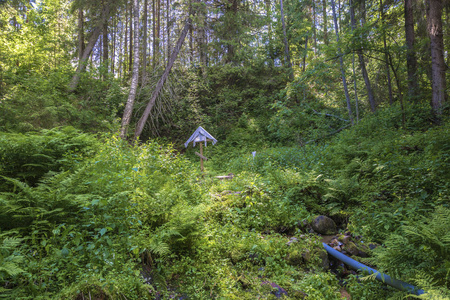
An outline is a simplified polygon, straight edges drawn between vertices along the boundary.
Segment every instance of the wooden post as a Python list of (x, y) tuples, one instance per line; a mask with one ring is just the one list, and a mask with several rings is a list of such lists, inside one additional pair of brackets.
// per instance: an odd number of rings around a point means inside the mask
[(203, 157), (203, 144), (202, 142), (198, 143), (200, 144), (200, 153), (201, 157), (200, 155), (201, 163), (201, 169), (202, 173), (204, 171), (203, 160), (202, 155)]

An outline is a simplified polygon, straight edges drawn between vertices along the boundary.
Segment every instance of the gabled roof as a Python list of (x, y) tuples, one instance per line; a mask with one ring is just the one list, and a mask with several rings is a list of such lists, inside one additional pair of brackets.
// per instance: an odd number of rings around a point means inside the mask
[(186, 148), (190, 142), (194, 142), (193, 143), (194, 148), (197, 142), (205, 142), (205, 147), (207, 142), (207, 141), (211, 140), (213, 145), (217, 142), (217, 140), (203, 128), (200, 125), (186, 142), (185, 144), (184, 144)]

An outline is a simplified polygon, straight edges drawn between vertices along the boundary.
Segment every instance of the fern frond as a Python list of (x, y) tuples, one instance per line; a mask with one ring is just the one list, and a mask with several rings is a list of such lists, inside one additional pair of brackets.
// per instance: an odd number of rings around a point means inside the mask
[(24, 272), (24, 270), (19, 267), (18, 266), (16, 263), (6, 261), (6, 262), (4, 261), (0, 267), (0, 273), (3, 272), (4, 272), (9, 276), (15, 276), (20, 274)]

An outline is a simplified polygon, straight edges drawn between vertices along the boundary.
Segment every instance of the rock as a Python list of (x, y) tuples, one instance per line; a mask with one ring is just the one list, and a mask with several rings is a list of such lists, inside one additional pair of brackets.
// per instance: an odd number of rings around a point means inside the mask
[(319, 256), (321, 260), (321, 265), (322, 269), (326, 271), (330, 268), (330, 264), (327, 252), (323, 249), (324, 250), (319, 250)]
[(346, 251), (352, 255), (358, 255), (360, 251), (357, 247), (353, 242), (349, 242), (346, 246), (346, 248), (345, 246)]
[(345, 235), (347, 236), (344, 236), (342, 240), (343, 244), (345, 244), (345, 245), (349, 243), (350, 242), (350, 238), (352, 237)]
[(298, 241), (299, 240), (295, 237), (291, 237), (293, 238), (289, 238), (291, 239), (285, 244), (289, 246), (293, 243), (297, 243)]
[(380, 245), (372, 243), (371, 243), (367, 246), (369, 246), (370, 250), (374, 250), (376, 247), (380, 246)]
[(302, 254), (302, 258), (306, 261), (310, 261), (311, 259), (311, 252), (308, 250), (307, 250), (303, 253)]
[(311, 225), (313, 230), (318, 233), (328, 235), (336, 234), (337, 230), (337, 226), (333, 220), (325, 216), (322, 215), (315, 218)]
[(271, 292), (276, 298), (280, 298), (283, 296), (288, 296), (288, 294), (286, 290), (277, 284), (273, 282), (268, 281), (264, 281), (260, 284), (263, 285), (269, 285), (272, 287), (273, 291)]
[(285, 259), (287, 263), (288, 264), (294, 266), (300, 265), (303, 261), (303, 254), (301, 254), (296, 250), (294, 250), (287, 255)]

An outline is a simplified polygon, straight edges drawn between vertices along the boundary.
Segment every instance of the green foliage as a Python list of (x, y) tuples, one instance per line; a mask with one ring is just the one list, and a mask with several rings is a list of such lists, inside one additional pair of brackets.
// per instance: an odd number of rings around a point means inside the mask
[[(198, 226), (195, 211), (202, 211), (196, 206), (201, 196), (188, 170), (190, 163), (174, 155), (173, 150), (153, 143), (131, 148), (123, 141), (115, 137), (105, 141), (101, 148), (98, 143), (93, 144), (96, 154), (91, 157), (83, 156), (84, 160), (71, 165), (71, 169), (48, 178), (33, 188), (14, 179), (8, 179), (16, 185), (16, 193), (2, 193), (2, 230), (15, 230), (26, 236), (23, 255), (29, 262), (25, 273), (17, 274), (10, 292), (17, 296), (32, 295), (45, 297), (56, 294), (69, 282), (75, 284), (65, 292), (69, 295), (80, 289), (86, 295), (90, 291), (95, 294), (113, 297), (121, 295), (128, 299), (141, 299), (148, 289), (144, 288), (135, 264), (139, 259), (141, 253), (147, 253), (155, 258), (172, 253), (189, 252), (197, 239)], [(102, 283), (82, 284), (91, 275)], [(80, 136), (80, 141), (89, 140), (87, 136)]]
[(416, 221), (411, 221), (402, 226), (399, 231), (389, 235), (385, 242), (385, 247), (380, 247), (375, 250), (375, 258), (379, 266), (398, 278), (413, 278), (417, 277), (423, 279), (425, 273), (429, 276), (426, 281), (440, 287), (447, 287), (447, 295), (450, 287), (450, 255), (449, 251), (450, 247), (450, 234), (448, 230), (450, 226), (450, 209), (447, 207), (438, 206), (430, 216), (420, 218)]
[(15, 75), (6, 81), (7, 85), (4, 94), (0, 94), (0, 112), (2, 116), (0, 123), (0, 128), (5, 131), (14, 131), (25, 132), (70, 125), (88, 132), (95, 132), (113, 130), (119, 107), (122, 103), (124, 98), (124, 92), (118, 84), (117, 80), (111, 78), (104, 81), (92, 78), (100, 76), (94, 72), (84, 74), (79, 95), (68, 94), (67, 88), (71, 76), (73, 72), (63, 67), (43, 73), (32, 73), (21, 75)]
[[(259, 176), (251, 173), (243, 172), (236, 176), (238, 183), (232, 182), (228, 185), (222, 186), (225, 191), (230, 191), (228, 195), (217, 195), (219, 201), (213, 202), (208, 211), (212, 218), (222, 224), (231, 222), (244, 229), (270, 232), (269, 231), (273, 230), (280, 232), (293, 232), (300, 221), (307, 219), (310, 215), (302, 205), (279, 192), (284, 182), (278, 183), (264, 182)], [(296, 181), (298, 174), (291, 172), (284, 172), (278, 176), (280, 180), (285, 180)]]
[[(91, 156), (94, 148), (97, 144), (97, 140), (93, 136), (82, 133), (72, 127), (64, 127), (48, 130), (44, 130), (39, 133), (30, 133), (26, 134), (14, 133), (0, 133), (0, 150), (1, 172), (3, 176), (18, 179), (30, 185), (34, 185), (43, 178), (45, 174), (58, 172), (67, 170), (75, 164), (80, 162), (85, 158)], [(2, 180), (1, 190), (6, 191), (5, 183), (7, 187), (9, 182)]]
[(307, 296), (306, 299), (312, 299), (316, 300), (323, 299), (341, 299), (341, 295), (338, 290), (339, 288), (338, 281), (335, 276), (330, 273), (315, 273), (311, 274), (306, 274), (299, 282), (294, 285), (294, 288), (304, 292)]

